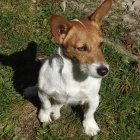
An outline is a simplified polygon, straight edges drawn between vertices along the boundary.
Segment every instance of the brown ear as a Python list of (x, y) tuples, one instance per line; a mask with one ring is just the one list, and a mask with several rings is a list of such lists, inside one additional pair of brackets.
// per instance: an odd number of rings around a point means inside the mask
[(95, 22), (99, 25), (101, 25), (102, 21), (102, 20), (106, 15), (110, 9), (112, 5), (112, 0), (105, 0), (96, 10), (89, 18), (90, 20)]
[(69, 31), (71, 27), (71, 26), (70, 22), (62, 18), (61, 16), (55, 15), (54, 17), (53, 15), (50, 19), (51, 33), (52, 31), (53, 40), (60, 44), (62, 44), (62, 43)]

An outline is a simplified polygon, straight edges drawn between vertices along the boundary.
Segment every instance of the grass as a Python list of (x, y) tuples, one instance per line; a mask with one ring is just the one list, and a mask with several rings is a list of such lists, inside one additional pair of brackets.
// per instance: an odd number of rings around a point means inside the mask
[[(35, 61), (36, 54), (51, 55), (57, 47), (51, 40), (50, 30), (48, 20), (51, 15), (59, 14), (68, 19), (78, 18), (86, 15), (84, 11), (76, 8), (67, 9), (64, 13), (57, 2), (53, 4), (42, 0), (40, 2), (43, 6), (36, 5), (27, 0), (14, 1), (6, 0), (2, 0), (0, 4), (0, 22), (1, 20), (0, 29), (0, 98), (0, 140), (19, 140), (23, 138), (27, 139), (48, 140), (54, 139), (59, 140), (101, 140), (101, 139), (108, 140), (138, 140), (140, 137), (139, 133), (140, 119), (139, 121), (140, 105), (139, 97), (140, 89), (140, 76), (136, 71), (136, 65), (137, 61), (124, 52), (120, 42), (121, 40), (126, 39), (128, 34), (131, 30), (131, 26), (123, 24), (124, 26), (118, 22), (118, 19), (113, 19), (113, 15), (118, 12), (123, 12), (118, 10), (112, 12), (105, 21), (102, 29), (108, 39), (111, 43), (103, 43), (103, 52), (110, 65), (110, 74), (103, 80), (101, 90), (100, 92), (101, 98), (100, 106), (96, 112), (96, 119), (101, 129), (101, 134), (91, 138), (85, 135), (83, 132), (81, 121), (78, 113), (69, 107), (67, 108), (64, 107), (61, 112), (62, 116), (59, 120), (49, 124), (40, 124), (38, 121), (36, 113), (37, 113), (38, 106), (34, 106), (27, 100), (23, 99), (22, 94), (24, 88), (28, 86), (33, 85), (37, 82), (38, 71), (40, 66), (37, 60)], [(77, 2), (83, 3), (88, 5), (89, 0), (77, 0)], [(134, 46), (138, 47), (137, 42)]]

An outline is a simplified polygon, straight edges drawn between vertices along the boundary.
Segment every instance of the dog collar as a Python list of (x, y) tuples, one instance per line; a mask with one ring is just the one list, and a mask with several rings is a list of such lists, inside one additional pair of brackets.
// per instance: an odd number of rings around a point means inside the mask
[(86, 30), (86, 27), (83, 23), (83, 22), (77, 19), (73, 19), (72, 21), (74, 21), (79, 22)]

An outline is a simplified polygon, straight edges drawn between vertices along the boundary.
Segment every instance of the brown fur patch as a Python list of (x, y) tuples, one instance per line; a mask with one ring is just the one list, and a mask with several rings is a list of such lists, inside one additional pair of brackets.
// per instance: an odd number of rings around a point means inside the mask
[[(65, 56), (71, 59), (76, 59), (81, 63), (88, 63), (101, 62), (105, 62), (105, 59), (103, 58), (100, 46), (100, 44), (102, 41), (101, 33), (100, 33), (98, 25), (89, 21), (89, 20), (85, 18), (86, 19), (81, 19), (80, 22), (76, 21), (71, 21), (72, 28), (71, 29), (67, 35), (63, 42), (63, 47), (64, 45), (63, 51)], [(78, 49), (83, 47), (84, 45), (87, 49), (85, 51), (81, 51)]]
[(101, 24), (102, 20), (108, 12), (110, 9), (112, 5), (112, 0), (105, 0), (93, 14), (87, 18), (80, 19), (79, 21), (77, 20), (69, 21), (64, 19), (60, 16), (52, 16), (50, 20), (51, 29), (54, 41), (55, 41), (63, 46), (62, 50), (64, 54), (67, 58), (79, 60), (79, 63), (83, 64), (100, 63), (98, 62), (106, 63), (106, 61), (103, 56), (101, 50), (100, 45), (103, 40), (101, 34), (101, 30), (100, 32), (99, 27)]

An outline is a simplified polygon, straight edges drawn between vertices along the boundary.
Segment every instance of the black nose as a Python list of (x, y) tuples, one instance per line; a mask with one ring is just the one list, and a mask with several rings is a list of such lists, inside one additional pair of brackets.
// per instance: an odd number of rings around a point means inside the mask
[(108, 71), (107, 67), (102, 67), (104, 66), (100, 67), (97, 69), (97, 73), (101, 76), (105, 76), (108, 72)]

